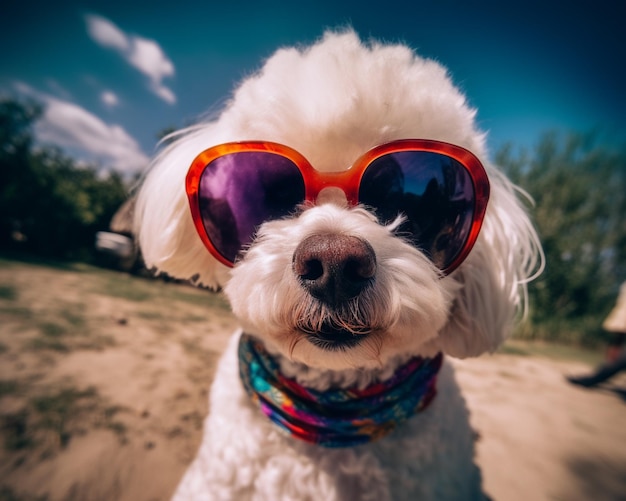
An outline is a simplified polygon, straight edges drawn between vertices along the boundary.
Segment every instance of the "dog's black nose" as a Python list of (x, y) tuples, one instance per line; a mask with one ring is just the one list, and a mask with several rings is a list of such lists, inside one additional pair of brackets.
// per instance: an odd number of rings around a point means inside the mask
[(308, 237), (299, 244), (294, 253), (293, 260), (293, 269), (303, 285), (312, 296), (328, 304), (334, 305), (358, 296), (364, 288), (368, 286), (374, 278), (376, 270), (376, 257), (373, 249), (366, 241), (354, 236), (335, 234), (322, 234)]

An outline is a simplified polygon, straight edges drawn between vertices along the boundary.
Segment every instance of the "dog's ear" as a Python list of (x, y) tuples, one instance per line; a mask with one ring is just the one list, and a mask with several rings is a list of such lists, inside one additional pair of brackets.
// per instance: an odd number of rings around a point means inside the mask
[(524, 316), (526, 307), (527, 283), (538, 275), (543, 267), (544, 259), (539, 238), (519, 198), (527, 195), (515, 187), (501, 173), (490, 168), (491, 197), (481, 232), (474, 248), (464, 263), (447, 279), (457, 281), (459, 286), (448, 322), (438, 338), (439, 349), (455, 357), (477, 356), (485, 352), (493, 352), (511, 332), (516, 315)]
[(224, 285), (228, 276), (228, 269), (213, 258), (204, 246), (195, 229), (188, 204), (185, 187), (185, 180), (188, 168), (195, 157), (203, 150), (215, 143), (210, 123), (176, 134), (172, 141), (153, 161), (138, 190), (135, 211), (134, 224), (135, 232), (146, 266), (180, 279), (189, 279), (200, 284), (214, 288)]

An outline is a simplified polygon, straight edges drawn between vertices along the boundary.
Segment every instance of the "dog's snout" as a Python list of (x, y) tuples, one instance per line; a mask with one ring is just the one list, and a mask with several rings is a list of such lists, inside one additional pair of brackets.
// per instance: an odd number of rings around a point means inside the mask
[(369, 243), (358, 237), (338, 234), (312, 235), (301, 242), (294, 253), (293, 260), (293, 269), (303, 285), (313, 297), (329, 304), (337, 304), (358, 296), (364, 288), (368, 286), (374, 278), (376, 270), (376, 259), (374, 251)]

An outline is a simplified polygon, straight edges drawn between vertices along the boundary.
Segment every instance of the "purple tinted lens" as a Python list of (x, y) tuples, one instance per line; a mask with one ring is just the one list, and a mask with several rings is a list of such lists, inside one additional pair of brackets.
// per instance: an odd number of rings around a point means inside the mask
[(448, 267), (463, 248), (470, 233), (474, 211), (474, 188), (471, 176), (465, 167), (454, 159), (442, 154), (419, 151), (404, 151), (385, 155), (373, 161), (364, 172), (359, 189), (359, 201), (375, 210), (379, 218), (385, 222), (390, 222), (399, 214), (404, 214), (407, 219), (398, 231), (412, 241), (414, 245), (427, 254), (434, 263), (442, 270)]
[(217, 158), (207, 165), (201, 176), (199, 187), (199, 206), (205, 230), (215, 249), (227, 260), (234, 262), (239, 252), (252, 241), (256, 230), (263, 222), (288, 216), (305, 197), (304, 180), (297, 166), (290, 160), (280, 155), (268, 152), (245, 151), (228, 154)]

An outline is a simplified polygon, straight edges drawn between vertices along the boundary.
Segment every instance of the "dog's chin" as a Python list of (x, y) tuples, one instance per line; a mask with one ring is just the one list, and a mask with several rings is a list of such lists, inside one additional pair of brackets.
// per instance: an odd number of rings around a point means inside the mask
[(369, 333), (356, 333), (344, 328), (339, 328), (329, 325), (324, 325), (320, 330), (312, 331), (302, 332), (307, 342), (320, 349), (331, 352), (336, 351), (346, 351), (359, 345), (369, 336)]

